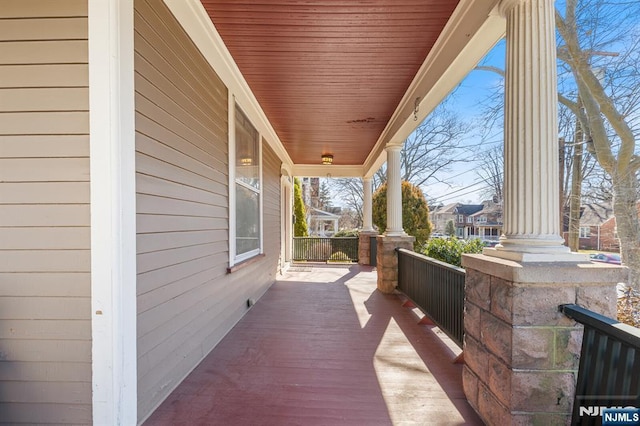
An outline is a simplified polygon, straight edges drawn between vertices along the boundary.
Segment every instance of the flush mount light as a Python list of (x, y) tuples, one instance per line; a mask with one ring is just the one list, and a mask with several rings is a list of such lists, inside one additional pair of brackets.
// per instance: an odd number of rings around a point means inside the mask
[(322, 164), (325, 165), (331, 165), (333, 162), (333, 155), (331, 154), (323, 154), (322, 157)]

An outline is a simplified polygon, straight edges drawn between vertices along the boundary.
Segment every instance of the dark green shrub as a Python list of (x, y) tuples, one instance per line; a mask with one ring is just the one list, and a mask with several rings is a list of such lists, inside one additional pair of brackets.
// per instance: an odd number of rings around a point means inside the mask
[(461, 267), (461, 256), (465, 253), (482, 253), (484, 246), (480, 239), (462, 240), (454, 237), (448, 239), (438, 238), (430, 239), (423, 247), (421, 251), (425, 255), (433, 258), (456, 266)]
[[(416, 250), (423, 245), (431, 233), (432, 224), (429, 219), (429, 209), (424, 195), (420, 189), (409, 182), (403, 181), (401, 185), (402, 197), (402, 223), (404, 231), (408, 234), (415, 237), (414, 249)], [(379, 187), (373, 195), (372, 206), (372, 215), (373, 221), (381, 233), (385, 231), (387, 226), (387, 187), (386, 183)]]
[(350, 259), (348, 255), (340, 251), (334, 253), (330, 256), (328, 260), (331, 262), (332, 261), (337, 262), (335, 261), (341, 262), (350, 261)]
[(301, 185), (299, 180), (296, 177), (294, 180), (294, 213), (295, 217), (294, 230), (294, 237), (304, 237), (308, 236), (308, 231), (306, 219), (306, 215), (304, 203), (302, 198)]
[(332, 236), (334, 237), (359, 237), (359, 232), (356, 228), (351, 230), (341, 230), (337, 232)]

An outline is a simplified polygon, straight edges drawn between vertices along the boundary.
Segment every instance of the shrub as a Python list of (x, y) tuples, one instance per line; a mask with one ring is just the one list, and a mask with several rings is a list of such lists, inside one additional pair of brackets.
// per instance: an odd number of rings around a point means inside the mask
[(328, 261), (350, 261), (349, 256), (343, 252), (339, 251), (334, 253), (329, 257)]
[(337, 232), (332, 236), (334, 237), (359, 237), (359, 232), (356, 228), (351, 230), (341, 230)]
[(296, 177), (294, 180), (294, 214), (295, 218), (294, 229), (294, 236), (299, 237), (303, 237), (308, 236), (308, 231), (306, 219), (306, 215), (304, 203), (302, 198), (301, 185), (299, 180)]
[[(421, 247), (423, 243), (427, 240), (431, 232), (432, 225), (429, 219), (429, 209), (424, 195), (420, 189), (409, 182), (403, 181), (401, 185), (402, 197), (402, 223), (404, 231), (408, 234), (415, 237), (414, 249)], [(372, 214), (373, 222), (382, 233), (387, 227), (387, 187), (386, 183), (379, 187), (373, 195), (372, 204)]]
[(449, 239), (444, 239), (440, 238), (430, 239), (423, 247), (421, 252), (426, 255), (433, 258), (456, 266), (461, 267), (461, 256), (465, 253), (482, 253), (484, 246), (480, 239), (465, 240), (461, 240), (454, 237)]
[(640, 292), (636, 291), (631, 287), (620, 287), (617, 302), (618, 311), (617, 316), (618, 321), (635, 327), (640, 328)]
[(453, 220), (449, 220), (446, 224), (445, 234), (449, 236), (454, 236), (456, 233), (455, 225)]

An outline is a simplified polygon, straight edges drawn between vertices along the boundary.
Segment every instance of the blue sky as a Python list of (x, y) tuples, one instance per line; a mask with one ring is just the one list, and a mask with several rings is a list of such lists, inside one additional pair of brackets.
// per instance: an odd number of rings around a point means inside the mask
[[(448, 108), (460, 115), (466, 121), (473, 122), (475, 126), (463, 142), (470, 150), (457, 156), (461, 160), (451, 167), (449, 172), (439, 174), (438, 178), (446, 183), (431, 182), (427, 187), (422, 188), (428, 198), (447, 204), (455, 202), (469, 202), (474, 203), (482, 201), (481, 191), (482, 187), (476, 172), (479, 166), (479, 159), (483, 152), (501, 144), (503, 140), (501, 127), (495, 126), (493, 134), (483, 137), (484, 105), (489, 97), (497, 91), (497, 86), (502, 85), (502, 77), (493, 72), (481, 70), (473, 70), (450, 95), (447, 101)], [(481, 62), (482, 65), (490, 65), (504, 69), (505, 43), (503, 39)]]

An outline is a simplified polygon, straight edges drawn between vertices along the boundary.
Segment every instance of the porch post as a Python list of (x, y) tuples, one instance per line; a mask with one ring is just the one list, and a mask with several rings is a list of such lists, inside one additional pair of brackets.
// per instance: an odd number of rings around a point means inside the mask
[(386, 147), (387, 155), (387, 227), (385, 233), (388, 236), (406, 236), (402, 224), (402, 205), (401, 182), (401, 166), (400, 157), (401, 145), (389, 145)]
[(369, 232), (370, 231), (374, 231), (372, 224), (372, 177), (364, 177), (363, 180), (363, 231)]
[(375, 265), (375, 259), (371, 259), (371, 238), (377, 235), (377, 231), (374, 230), (372, 220), (372, 177), (363, 177), (363, 227), (359, 234), (358, 263), (364, 265)]
[(560, 235), (559, 206), (557, 128), (557, 95), (554, 8), (552, 0), (503, 0), (500, 8), (506, 19), (506, 32), (507, 46), (506, 59), (504, 136), (505, 140), (504, 201), (504, 233), (498, 246), (484, 254), (519, 261), (542, 261), (581, 260), (564, 245), (564, 240)]
[(400, 158), (401, 144), (386, 146), (387, 156), (387, 226), (385, 234), (377, 237), (377, 257), (376, 261), (378, 270), (377, 288), (384, 293), (393, 293), (397, 287), (398, 263), (396, 248), (403, 248), (412, 250), (415, 237), (409, 236), (404, 232), (402, 225), (402, 218), (401, 165)]
[[(570, 253), (560, 236), (557, 131), (557, 103), (554, 9), (553, 0), (503, 0), (500, 8), (506, 19), (507, 56), (506, 61), (505, 118), (505, 166), (504, 233), (497, 248), (485, 248), (482, 255), (464, 255), (465, 281), (465, 326), (463, 385), (467, 399), (487, 424), (568, 424), (571, 416), (582, 333), (581, 327), (558, 312), (558, 304), (575, 303), (609, 317), (615, 317), (616, 307), (615, 284), (627, 276), (626, 268), (589, 262), (586, 256)], [(579, 403), (591, 405), (587, 398)], [(485, 226), (479, 232), (484, 236)]]

